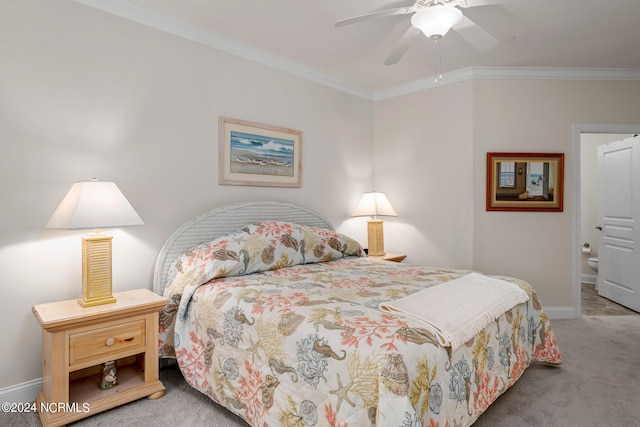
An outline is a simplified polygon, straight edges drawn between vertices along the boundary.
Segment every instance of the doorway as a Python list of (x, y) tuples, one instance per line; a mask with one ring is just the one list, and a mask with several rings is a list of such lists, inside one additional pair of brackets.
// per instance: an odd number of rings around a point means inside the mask
[[(597, 214), (590, 215), (588, 211), (586, 216), (584, 210), (590, 209), (591, 203), (597, 203), (597, 199), (593, 200), (583, 200), (585, 194), (591, 194), (583, 191), (583, 185), (592, 185), (588, 178), (584, 179), (585, 173), (584, 168), (592, 168), (582, 164), (583, 152), (600, 143), (604, 143), (622, 139), (640, 133), (640, 124), (631, 125), (625, 124), (574, 124), (572, 129), (573, 145), (573, 211), (572, 222), (573, 226), (572, 241), (574, 250), (573, 263), (573, 278), (574, 282), (573, 303), (574, 317), (580, 317), (582, 310), (582, 283), (589, 270), (584, 270), (583, 264), (586, 260), (586, 255), (583, 251), (584, 243), (588, 243), (592, 250), (597, 250), (597, 232), (590, 233), (590, 227), (597, 226)], [(591, 141), (602, 141), (597, 143)]]

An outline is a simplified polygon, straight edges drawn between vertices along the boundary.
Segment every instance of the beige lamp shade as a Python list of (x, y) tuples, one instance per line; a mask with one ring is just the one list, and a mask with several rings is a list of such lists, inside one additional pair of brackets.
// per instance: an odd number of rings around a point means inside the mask
[(96, 229), (140, 225), (144, 225), (143, 221), (122, 193), (115, 183), (91, 180), (74, 183), (69, 191), (46, 224), (46, 228), (71, 229)]
[(385, 255), (384, 244), (383, 221), (376, 218), (379, 216), (398, 216), (384, 193), (376, 192), (371, 192), (364, 194), (353, 213), (352, 216), (371, 216), (374, 218), (368, 221), (368, 254), (371, 256), (380, 256)]
[(378, 216), (397, 216), (397, 215), (385, 194), (380, 192), (370, 192), (364, 194), (353, 213), (352, 216), (373, 216), (374, 218)]
[(112, 294), (112, 236), (100, 234), (98, 229), (105, 228), (144, 225), (143, 221), (116, 185), (112, 182), (102, 182), (95, 179), (88, 181), (74, 183), (69, 191), (46, 224), (46, 228), (73, 229), (94, 229), (95, 233), (83, 237), (82, 246), (82, 297), (77, 300), (83, 306), (91, 306), (115, 302), (115, 298)]

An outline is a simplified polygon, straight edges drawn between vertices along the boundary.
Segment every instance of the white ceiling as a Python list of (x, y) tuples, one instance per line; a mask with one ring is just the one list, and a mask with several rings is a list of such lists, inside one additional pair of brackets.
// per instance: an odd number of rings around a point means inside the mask
[[(377, 91), (432, 77), (436, 66), (434, 42), (420, 35), (397, 64), (389, 66), (383, 63), (399, 39), (410, 26), (410, 15), (394, 16), (338, 28), (333, 25), (339, 20), (380, 10), (412, 5), (414, 1), (372, 0), (75, 0), (81, 3), (107, 10), (118, 3), (116, 14), (178, 34), (187, 32), (218, 41), (245, 56), (272, 57), (266, 61), (284, 63), (368, 91)], [(444, 73), (472, 67), (576, 67), (594, 69), (640, 69), (640, 0), (512, 0), (505, 4), (462, 8), (464, 14), (498, 39), (498, 46), (487, 52), (478, 52), (452, 30), (441, 41), (442, 54), (441, 66)]]

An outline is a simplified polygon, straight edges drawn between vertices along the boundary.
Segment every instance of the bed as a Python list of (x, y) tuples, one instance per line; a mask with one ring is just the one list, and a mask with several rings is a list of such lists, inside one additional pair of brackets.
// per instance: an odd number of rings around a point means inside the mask
[[(465, 270), (427, 267), (369, 259), (356, 241), (335, 231), (327, 218), (305, 207), (281, 202), (249, 202), (215, 208), (185, 223), (170, 236), (159, 254), (154, 275), (154, 291), (170, 299), (160, 316), (160, 356), (175, 358), (187, 383), (254, 426), (469, 426), (516, 381), (533, 361), (559, 366), (562, 360), (553, 330), (532, 286), (517, 278), (489, 276)], [(488, 285), (501, 284), (513, 295), (525, 296), (489, 314), (483, 313), (472, 334), (450, 337), (441, 325), (434, 325), (405, 311), (421, 294), (423, 299), (417, 304), (423, 309), (431, 304), (433, 312), (454, 322), (460, 308), (479, 304), (486, 292), (477, 293), (470, 302), (464, 299), (476, 277), (486, 281)], [(441, 295), (460, 289), (451, 302)]]

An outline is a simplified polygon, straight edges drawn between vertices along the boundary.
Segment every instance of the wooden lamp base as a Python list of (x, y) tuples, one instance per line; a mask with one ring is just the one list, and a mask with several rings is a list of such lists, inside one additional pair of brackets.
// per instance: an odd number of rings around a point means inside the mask
[(373, 219), (368, 221), (368, 256), (380, 256), (385, 255), (384, 244), (383, 225), (383, 221), (378, 219)]
[(82, 297), (78, 298), (78, 302), (81, 306), (86, 307), (117, 302), (115, 298), (112, 294), (112, 236), (97, 234), (94, 234), (83, 237), (82, 248)]

